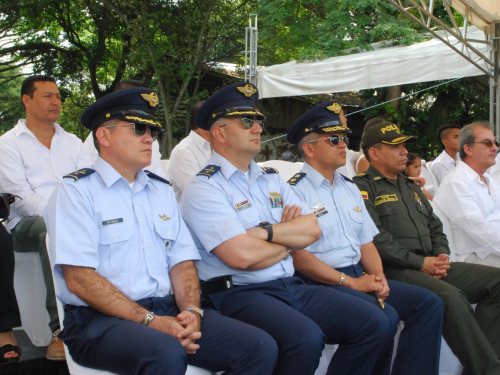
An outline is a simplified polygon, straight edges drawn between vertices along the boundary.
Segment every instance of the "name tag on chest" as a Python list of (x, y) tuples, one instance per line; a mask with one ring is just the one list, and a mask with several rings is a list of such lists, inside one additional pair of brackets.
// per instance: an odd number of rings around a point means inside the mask
[(328, 209), (327, 211), (326, 206), (324, 206), (318, 209), (313, 212), (318, 218), (324, 215), (328, 214)]
[(234, 204), (234, 208), (238, 211), (241, 211), (248, 208), (252, 207), (252, 206), (251, 202), (248, 199), (241, 202)]
[(107, 221), (102, 221), (102, 226), (110, 225), (113, 224), (122, 223), (124, 221), (123, 218), (115, 218), (117, 219), (105, 220)]

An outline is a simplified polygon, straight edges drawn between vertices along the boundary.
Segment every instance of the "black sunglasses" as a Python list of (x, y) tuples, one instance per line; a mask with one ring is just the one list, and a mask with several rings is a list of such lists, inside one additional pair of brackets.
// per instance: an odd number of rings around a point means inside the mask
[(498, 141), (494, 140), (495, 141), (489, 140), (484, 140), (486, 141), (476, 142), (472, 142), (475, 143), (479, 143), (484, 144), (488, 147), (492, 147), (494, 144), (497, 148), (500, 147), (500, 143)]
[(233, 123), (237, 123), (241, 121), (243, 126), (245, 129), (249, 129), (253, 126), (254, 122), (257, 122), (263, 129), (264, 125), (264, 120), (262, 119), (254, 119), (253, 117), (247, 116), (246, 117), (242, 117), (235, 121), (224, 124), (219, 127), (223, 127), (225, 126)]
[(138, 136), (143, 136), (149, 128), (149, 133), (155, 142), (157, 139), (160, 129), (155, 127), (150, 127), (152, 126), (136, 123), (125, 123), (123, 124), (104, 126), (104, 128), (110, 128), (122, 126), (129, 126), (133, 125), (134, 127), (134, 133)]
[(304, 143), (317, 142), (315, 141), (325, 140), (329, 140), (332, 146), (338, 146), (341, 139), (348, 147), (349, 141), (349, 140), (347, 136), (343, 136), (339, 137), (339, 136), (332, 135), (331, 137), (318, 139), (304, 142)]

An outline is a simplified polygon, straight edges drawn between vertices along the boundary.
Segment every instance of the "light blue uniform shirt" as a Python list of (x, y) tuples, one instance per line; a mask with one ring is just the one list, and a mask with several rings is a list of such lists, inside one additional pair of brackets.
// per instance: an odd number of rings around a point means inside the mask
[[(303, 207), (302, 214), (312, 213), (307, 207), (294, 193), (286, 182), (277, 174), (268, 174), (254, 162), (251, 162), (249, 170), (249, 183), (245, 174), (223, 157), (214, 151), (211, 159), (207, 164), (220, 166), (221, 170), (209, 177), (204, 175), (198, 176), (187, 186), (182, 195), (180, 205), (183, 217), (192, 233), (201, 255), (201, 261), (197, 262), (198, 273), (201, 280), (208, 280), (218, 276), (232, 275), (234, 284), (241, 285), (255, 284), (294, 275), (293, 259), (290, 257), (265, 269), (246, 271), (229, 267), (217, 258), (212, 250), (224, 242), (240, 234), (246, 234), (246, 229), (257, 227), (260, 222), (267, 221), (272, 224), (280, 223), (283, 209), (287, 204)], [(271, 200), (273, 193), (278, 193), (282, 201), (282, 207), (273, 207)]]
[(374, 236), (379, 233), (365, 206), (359, 190), (355, 184), (346, 180), (336, 171), (334, 175), (334, 180), (332, 185), (317, 171), (305, 162), (301, 171), (307, 175), (292, 187), (299, 197), (316, 213), (322, 232), (321, 238), (310, 246), (310, 252), (325, 263), (334, 268), (340, 268), (350, 266), (358, 263), (361, 257), (360, 246), (372, 241)]
[(170, 284), (168, 273), (173, 266), (183, 261), (199, 259), (199, 255), (188, 229), (182, 219), (173, 190), (167, 183), (149, 178), (144, 171), (137, 172), (133, 192), (127, 180), (99, 156), (95, 164), (96, 173), (77, 179), (65, 177), (49, 200), (44, 216), (50, 241), (49, 252), (58, 286), (56, 293), (63, 303), (82, 306), (87, 304), (68, 290), (62, 274), (61, 265), (71, 265), (93, 268), (133, 301), (149, 297), (161, 297), (169, 294)]

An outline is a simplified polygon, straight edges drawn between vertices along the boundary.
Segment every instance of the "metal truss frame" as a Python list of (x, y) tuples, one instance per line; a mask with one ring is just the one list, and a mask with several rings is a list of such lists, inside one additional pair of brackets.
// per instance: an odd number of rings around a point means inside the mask
[[(257, 86), (257, 52), (258, 48), (257, 44), (258, 38), (258, 25), (257, 27), (258, 18), (257, 14), (249, 14), (249, 25), (246, 29), (245, 54), (245, 81), (249, 82)], [(253, 23), (253, 27), (252, 24), (252, 18), (254, 18)]]
[[(490, 123), (495, 125), (495, 136), (499, 139), (500, 131), (500, 22), (492, 22), (479, 13), (465, 0), (452, 0), (456, 3), (460, 3), (465, 10), (464, 23), (460, 28), (453, 17), (452, 4), (451, 0), (442, 0), (451, 22), (452, 28), (433, 15), (434, 7), (434, 0), (386, 0), (397, 8), (405, 15), (451, 48), (483, 72), (489, 77), (490, 111)], [(468, 23), (474, 19), (484, 23), (485, 40), (471, 39), (467, 38)], [(489, 51), (486, 55), (478, 51), (471, 43), (486, 43)], [(438, 33), (436, 29), (444, 31), (444, 33)], [(454, 37), (456, 39), (450, 42), (450, 37)]]

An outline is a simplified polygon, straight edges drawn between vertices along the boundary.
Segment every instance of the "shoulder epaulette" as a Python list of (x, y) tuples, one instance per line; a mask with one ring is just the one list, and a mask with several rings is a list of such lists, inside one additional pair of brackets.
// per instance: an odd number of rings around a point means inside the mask
[(218, 172), (221, 168), (220, 166), (214, 165), (207, 165), (206, 167), (197, 174), (197, 176), (206, 176), (209, 178), (211, 177)]
[(355, 177), (359, 178), (364, 177), (366, 174), (363, 172), (359, 173), (353, 177), (357, 178)]
[(372, 178), (374, 179), (372, 180), (377, 181), (382, 179), (382, 177), (380, 176), (376, 176)]
[(266, 174), (279, 174), (279, 172), (276, 168), (268, 167), (261, 167)]
[(296, 174), (286, 182), (292, 186), (294, 186), (308, 174), (305, 173), (300, 173)]
[(88, 168), (84, 168), (79, 170), (78, 170), (69, 174), (64, 176), (63, 178), (72, 178), (76, 181), (80, 178), (86, 177), (94, 173), (95, 171), (94, 169)]
[(354, 183), (353, 180), (347, 177), (342, 174), (340, 174), (343, 179), (349, 182)]
[(169, 181), (149, 171), (145, 171), (148, 177), (154, 179), (155, 179), (168, 184), (168, 185), (172, 186), (172, 183)]

